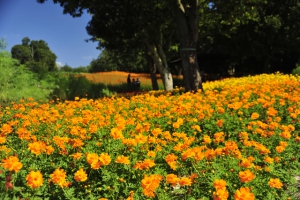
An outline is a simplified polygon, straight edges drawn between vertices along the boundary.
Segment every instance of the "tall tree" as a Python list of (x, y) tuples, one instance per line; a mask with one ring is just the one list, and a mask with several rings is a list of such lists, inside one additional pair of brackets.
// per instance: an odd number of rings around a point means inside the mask
[(179, 34), (180, 48), (180, 53), (182, 62), (185, 90), (188, 91), (192, 91), (196, 92), (199, 88), (203, 90), (201, 77), (198, 65), (197, 56), (197, 47), (199, 24), (199, 10), (201, 6), (207, 5), (206, 1), (203, 0), (199, 2), (199, 0), (175, 0), (176, 4), (174, 6), (175, 13), (178, 30)]
[(14, 58), (20, 61), (21, 64), (25, 64), (31, 71), (38, 73), (44, 73), (44, 72), (57, 70), (56, 63), (56, 56), (51, 50), (46, 42), (42, 40), (35, 41), (35, 40), (29, 41), (31, 40), (27, 37), (26, 37), (22, 39), (22, 44), (13, 46), (11, 50), (12, 56)]
[[(124, 49), (134, 48), (143, 49), (142, 45), (146, 45), (148, 51), (154, 62), (156, 67), (160, 73), (166, 90), (170, 90), (173, 89), (173, 83), (172, 76), (167, 61), (164, 46), (164, 34), (166, 30), (170, 30), (168, 27), (174, 23), (170, 23), (171, 10), (165, 2), (157, 0), (151, 1), (127, 0), (117, 0), (113, 1), (109, 0), (52, 0), (56, 3), (59, 3), (64, 9), (64, 13), (68, 13), (74, 17), (77, 17), (82, 15), (85, 8), (91, 14), (92, 18), (87, 27), (88, 33), (92, 36), (92, 40), (99, 41), (101, 47), (110, 48), (126, 48)], [(39, 2), (43, 2), (46, 0), (36, 0)], [(105, 43), (101, 43), (104, 39)]]

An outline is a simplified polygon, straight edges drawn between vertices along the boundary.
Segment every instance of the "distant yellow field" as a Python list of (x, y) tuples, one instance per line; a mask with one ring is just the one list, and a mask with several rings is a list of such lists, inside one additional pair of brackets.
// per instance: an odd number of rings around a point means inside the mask
[[(97, 82), (109, 84), (119, 84), (126, 83), (127, 81), (127, 77), (129, 73), (127, 72), (115, 71), (111, 71), (113, 72), (109, 72), (89, 73), (80, 73), (88, 79), (94, 82)], [(147, 85), (151, 85), (151, 83), (150, 74), (130, 73), (132, 79), (135, 78), (133, 79), (139, 78), (140, 82), (143, 84)], [(160, 84), (162, 84), (162, 80), (161, 80), (159, 75), (157, 75), (159, 85)]]

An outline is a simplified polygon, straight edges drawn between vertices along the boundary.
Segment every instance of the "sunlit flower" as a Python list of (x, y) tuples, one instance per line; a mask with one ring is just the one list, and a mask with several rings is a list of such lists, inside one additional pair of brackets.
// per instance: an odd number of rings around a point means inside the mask
[(161, 179), (162, 181), (162, 177), (161, 175), (153, 174), (151, 175), (145, 175), (141, 182), (141, 185), (143, 189), (143, 194), (148, 197), (155, 197), (155, 191), (159, 186)]
[(244, 187), (240, 188), (238, 191), (237, 189), (234, 195), (234, 200), (254, 200), (255, 198), (254, 194), (252, 193), (251, 192), (249, 188), (248, 187)]
[(123, 137), (122, 131), (116, 128), (112, 128), (111, 131), (110, 136), (115, 139), (122, 139)]
[(187, 177), (183, 177), (179, 179), (179, 182), (180, 186), (191, 186), (192, 182), (193, 181), (189, 178)]
[(225, 180), (220, 179), (216, 179), (213, 183), (214, 188), (217, 190), (221, 190), (225, 188), (226, 188), (227, 183), (226, 182)]
[(51, 181), (55, 184), (59, 185), (61, 187), (66, 187), (68, 184), (66, 180), (66, 172), (62, 169), (58, 168), (51, 174), (50, 175)]
[(217, 190), (213, 192), (213, 200), (227, 200), (229, 196), (229, 192), (225, 189), (217, 189)]
[(108, 165), (111, 161), (111, 157), (107, 154), (109, 153), (101, 153), (99, 157), (99, 161), (101, 165), (101, 166)]
[(148, 151), (147, 156), (154, 158), (156, 155), (157, 154), (153, 151)]
[(177, 184), (179, 180), (178, 176), (174, 174), (168, 174), (166, 177), (166, 181), (168, 184), (172, 184), (173, 186), (177, 185)]
[(23, 166), (21, 162), (20, 163), (18, 157), (14, 156), (11, 156), (6, 159), (4, 159), (3, 158), (2, 163), (3, 168), (10, 170), (8, 171), (13, 171), (18, 172), (22, 167)]
[(258, 113), (254, 112), (253, 114), (252, 112), (251, 119), (254, 120), (258, 119), (260, 115)]
[(32, 188), (35, 189), (33, 188), (37, 188), (41, 186), (42, 186), (44, 179), (43, 181), (43, 177), (41, 173), (39, 172), (41, 171), (31, 171), (26, 177), (27, 185)]
[(271, 188), (275, 188), (280, 189), (283, 185), (279, 179), (277, 178), (271, 178), (269, 182), (268, 183)]
[(126, 165), (130, 164), (130, 162), (129, 157), (127, 157), (123, 155), (119, 156), (118, 156), (115, 161), (117, 163), (126, 164)]
[(249, 182), (255, 178), (255, 177), (254, 173), (249, 170), (245, 170), (247, 171), (240, 171), (239, 174), (240, 181), (243, 183), (245, 183)]
[(78, 182), (83, 182), (87, 180), (87, 175), (85, 171), (84, 172), (83, 168), (79, 169), (79, 170), (75, 172), (74, 177), (74, 179)]

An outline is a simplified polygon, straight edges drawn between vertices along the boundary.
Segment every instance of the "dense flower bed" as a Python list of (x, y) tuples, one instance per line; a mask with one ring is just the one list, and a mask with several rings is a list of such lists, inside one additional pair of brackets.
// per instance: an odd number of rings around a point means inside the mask
[(128, 98), (106, 98), (99, 100), (78, 99), (62, 103), (58, 102), (40, 104), (31, 100), (13, 104), (9, 107), (2, 108), (0, 114), (0, 160), (0, 199), (147, 199), (151, 198), (162, 199), (213, 199), (217, 200), (230, 199), (240, 200), (263, 199), (293, 199), (297, 190), (294, 175), (299, 175), (300, 123), (300, 85), (298, 77), (277, 74), (234, 79), (228, 79), (204, 84), (204, 93), (187, 93), (179, 95), (179, 90), (161, 94), (153, 92)]

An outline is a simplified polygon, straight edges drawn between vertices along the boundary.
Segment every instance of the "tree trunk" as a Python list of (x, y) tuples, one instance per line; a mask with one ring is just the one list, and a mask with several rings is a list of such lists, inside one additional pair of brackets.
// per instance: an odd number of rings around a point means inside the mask
[(156, 66), (154, 62), (153, 61), (152, 56), (148, 55), (147, 54), (147, 58), (150, 71), (150, 76), (152, 85), (152, 89), (155, 90), (159, 90), (159, 88), (156, 75)]
[(175, 7), (175, 13), (177, 25), (179, 33), (180, 47), (180, 52), (183, 68), (183, 73), (185, 89), (186, 92), (192, 91), (196, 92), (198, 89), (202, 89), (202, 84), (201, 77), (198, 65), (197, 56), (197, 51), (196, 51), (198, 36), (198, 11), (198, 0), (177, 0)]
[[(168, 90), (173, 90), (173, 80), (172, 75), (168, 66), (165, 60), (165, 55), (162, 49), (163, 48), (158, 47), (158, 48), (153, 44), (151, 44), (147, 41), (145, 41), (146, 44), (151, 54), (153, 60), (156, 66), (156, 67), (160, 73), (161, 77), (164, 87), (165, 90), (170, 91)], [(162, 57), (160, 56), (161, 54), (162, 56)]]

